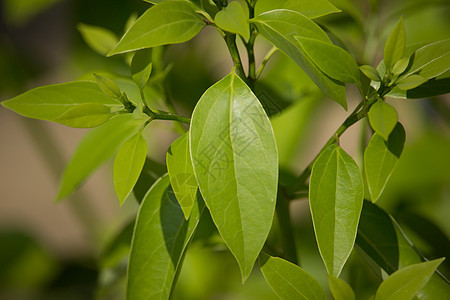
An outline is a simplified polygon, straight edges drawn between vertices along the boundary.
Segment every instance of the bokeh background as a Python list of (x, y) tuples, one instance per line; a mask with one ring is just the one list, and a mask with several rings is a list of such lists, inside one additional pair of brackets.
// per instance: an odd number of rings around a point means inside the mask
[[(76, 146), (87, 131), (25, 118), (0, 106), (0, 299), (123, 299), (123, 264), (114, 270), (103, 266), (102, 256), (120, 232), (124, 234), (123, 245), (119, 242), (115, 251), (119, 261), (127, 249), (127, 229), (138, 208), (137, 202), (130, 198), (121, 208), (113, 190), (111, 162), (100, 168), (74, 195), (60, 203), (54, 201), (61, 175)], [(129, 76), (125, 63), (119, 58), (105, 58), (89, 48), (75, 27), (80, 23), (104, 27), (120, 36), (131, 13), (142, 14), (151, 4), (137, 0), (0, 0), (0, 100), (6, 100), (34, 87), (73, 80), (97, 72), (104, 71)], [(400, 161), (378, 205), (396, 216), (413, 242), (429, 259), (450, 254), (450, 97), (445, 95), (431, 99), (418, 100), (388, 99), (389, 103), (396, 107), (407, 134), (406, 148)], [(278, 143), (282, 168), (286, 173), (299, 174), (348, 114), (334, 102), (326, 98), (292, 61), (278, 53), (272, 58), (263, 74), (259, 96), (273, 115), (272, 120)], [(327, 28), (337, 44), (345, 45), (359, 63), (376, 65), (381, 59), (384, 41), (400, 15), (404, 16), (407, 33), (407, 45), (450, 38), (450, 2), (435, 0), (333, 0), (334, 5), (342, 9), (343, 13), (317, 19), (319, 23)], [(207, 223), (190, 249), (177, 288), (176, 299), (277, 299), (257, 270), (245, 286), (240, 286), (238, 266)], [(173, 64), (167, 79), (168, 90), (178, 112), (189, 117), (197, 100), (208, 87), (230, 71), (232, 65), (223, 40), (214, 28), (208, 27), (190, 42), (168, 47), (164, 55), (165, 64)], [(293, 217), (302, 266), (327, 287), (325, 271), (316, 247), (307, 200), (300, 199), (292, 202)], [(359, 300), (369, 295), (380, 280), (357, 253), (353, 253), (342, 275), (356, 290)], [(150, 157), (156, 163), (163, 164), (168, 146), (177, 136), (171, 123), (156, 121), (145, 131)], [(362, 147), (369, 137), (367, 124), (360, 123), (344, 134), (340, 143), (362, 167)], [(261, 61), (270, 46), (260, 36), (257, 40), (257, 62)], [(350, 110), (358, 103), (357, 90), (349, 87), (348, 98)], [(448, 260), (440, 269), (444, 274), (450, 275)]]

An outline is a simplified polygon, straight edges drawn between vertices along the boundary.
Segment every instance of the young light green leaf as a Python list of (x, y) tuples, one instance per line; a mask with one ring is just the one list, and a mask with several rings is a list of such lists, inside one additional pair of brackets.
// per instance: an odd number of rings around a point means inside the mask
[(280, 9), (286, 9), (298, 12), (311, 19), (323, 16), (328, 14), (340, 12), (340, 10), (327, 0), (279, 0), (275, 1), (271, 0), (257, 0), (255, 8), (255, 15), (257, 16), (263, 13), (271, 10)]
[(93, 50), (102, 55), (105, 55), (114, 48), (118, 41), (118, 37), (111, 31), (101, 27), (84, 24), (80, 23), (77, 27), (88, 46)]
[(54, 121), (64, 125), (77, 128), (89, 128), (96, 127), (104, 123), (108, 120), (114, 115), (111, 111), (111, 107), (98, 103), (84, 103), (71, 108), (65, 112)]
[(64, 173), (57, 199), (61, 199), (67, 196), (84, 180), (99, 166), (114, 154), (124, 142), (137, 133), (142, 127), (146, 120), (135, 120), (131, 114), (123, 114), (112, 118), (101, 126), (94, 129), (86, 135), (79, 145), (67, 167)]
[(115, 99), (119, 99), (121, 97), (122, 93), (120, 89), (116, 83), (112, 80), (108, 78), (95, 74), (94, 74), (96, 82), (105, 95)]
[(408, 67), (410, 58), (408, 57), (404, 57), (402, 58), (396, 62), (392, 68), (392, 74), (395, 76), (397, 76), (404, 72), (406, 69)]
[(348, 283), (341, 279), (328, 275), (328, 280), (329, 284), (334, 300), (355, 300), (355, 294), (353, 290)]
[(196, 105), (192, 116), (190, 130), (190, 149), (195, 175), (202, 195), (221, 236), (237, 260), (241, 269), (243, 281), (247, 279), (268, 235), (272, 222), (275, 206), (278, 178), (278, 155), (273, 131), (269, 120), (257, 98), (242, 80), (233, 72), (207, 90)]
[(120, 202), (121, 206), (133, 189), (138, 179), (144, 165), (147, 153), (147, 144), (140, 131), (139, 132), (123, 143), (118, 152), (114, 161), (113, 171), (114, 179), (114, 184), (115, 190)]
[(138, 17), (137, 13), (136, 12), (132, 12), (134, 13), (131, 13), (126, 22), (124, 28), (124, 32), (128, 31), (136, 21)]
[(96, 83), (88, 81), (76, 81), (60, 84), (50, 85), (36, 88), (28, 91), (10, 100), (3, 101), (2, 105), (26, 117), (56, 122), (60, 116), (74, 107), (81, 104), (92, 103), (102, 104), (111, 108), (118, 108), (122, 106), (120, 102), (105, 95), (99, 88)]
[(166, 157), (166, 162), (171, 184), (177, 198), (182, 209), (186, 219), (188, 219), (197, 193), (198, 185), (195, 177), (189, 150), (189, 134), (186, 133), (172, 143), (168, 150)]
[(403, 21), (403, 17), (401, 17), (399, 21), (393, 30), (390, 34), (385, 44), (384, 51), (384, 63), (387, 70), (388, 70), (399, 60), (404, 56), (406, 44), (406, 34)]
[(427, 81), (427, 79), (426, 79), (420, 75), (418, 75), (414, 74), (407, 77), (404, 77), (400, 79), (396, 82), (396, 87), (397, 87), (402, 90), (409, 90), (417, 87), (421, 85)]
[(378, 72), (373, 66), (367, 65), (363, 65), (359, 67), (360, 70), (365, 76), (374, 81), (380, 82), (381, 80), (381, 78)]
[(286, 54), (300, 66), (308, 75), (321, 89), (326, 95), (347, 109), (344, 84), (333, 79), (324, 74), (311, 60), (308, 56), (304, 54), (295, 37), (297, 36), (313, 38), (331, 44), (330, 40), (326, 34), (319, 26), (309, 19), (304, 16), (300, 13), (288, 10), (278, 9), (264, 13), (249, 21), (255, 23), (261, 35)]
[(160, 3), (147, 10), (133, 25), (125, 34), (116, 46), (108, 54), (108, 56), (137, 50), (146, 48), (150, 48), (158, 46), (185, 42), (197, 35), (206, 24), (201, 16), (196, 13), (191, 4), (185, 1), (171, 1)]
[(332, 78), (343, 82), (350, 83), (360, 84), (360, 74), (357, 63), (351, 55), (343, 49), (332, 44), (311, 38), (296, 36), (294, 36), (308, 56), (321, 71)]
[(319, 250), (329, 275), (338, 277), (353, 248), (354, 243), (363, 201), (364, 189), (363, 181), (359, 168), (352, 158), (343, 150), (339, 147), (335, 145), (330, 145), (318, 158), (313, 166), (310, 182), (309, 191), (309, 199), (314, 228)]
[(436, 77), (444, 73), (450, 69), (450, 39), (448, 39), (429, 44), (419, 49), (414, 53), (412, 65), (410, 69), (407, 73), (408, 75), (413, 74), (419, 72), (419, 74), (426, 79)]
[(373, 104), (368, 113), (369, 121), (373, 129), (379, 134), (386, 140), (388, 140), (390, 134), (396, 125), (398, 118), (397, 112), (394, 107), (387, 103), (381, 100), (380, 100)]
[(204, 209), (204, 204), (199, 193), (196, 203), (193, 208), (189, 219), (185, 220), (182, 210), (170, 186), (169, 178), (166, 174), (153, 184), (140, 206), (133, 235), (130, 258), (128, 268), (127, 299), (133, 300), (156, 299), (169, 299), (176, 272), (180, 265), (181, 259), (191, 238), (194, 233)]
[(372, 202), (377, 202), (397, 164), (403, 149), (405, 141), (405, 131), (403, 127), (399, 122), (389, 136), (387, 143), (382, 136), (377, 133), (373, 135), (364, 153), (364, 162), (366, 178)]
[(225, 8), (217, 13), (214, 20), (217, 26), (226, 31), (239, 34), (246, 40), (248, 41), (250, 34), (250, 30), (248, 22), (249, 14), (248, 8), (246, 4), (236, 1), (229, 3)]
[(395, 299), (409, 300), (413, 298), (427, 283), (437, 268), (444, 260), (443, 258), (407, 266), (395, 272), (382, 282), (377, 291), (375, 300), (397, 300)]
[(281, 258), (276, 257), (272, 257), (263, 253), (261, 253), (259, 257), (260, 267), (264, 277), (272, 289), (281, 299), (316, 300), (325, 300), (326, 298), (325, 294), (322, 288), (315, 278), (298, 266)]
[(152, 49), (144, 49), (136, 51), (131, 62), (131, 74), (133, 79), (142, 91), (149, 81), (152, 69)]

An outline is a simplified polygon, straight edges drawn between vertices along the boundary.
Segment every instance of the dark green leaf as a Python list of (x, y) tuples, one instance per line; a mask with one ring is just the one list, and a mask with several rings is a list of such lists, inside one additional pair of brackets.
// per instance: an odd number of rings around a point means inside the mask
[(64, 173), (57, 199), (61, 199), (67, 196), (100, 165), (113, 155), (120, 147), (123, 143), (138, 132), (145, 123), (146, 119), (134, 119), (131, 114), (122, 114), (111, 119), (99, 127), (95, 128), (86, 135), (79, 145), (67, 167)]
[(441, 264), (444, 258), (415, 264), (405, 267), (402, 269), (395, 272), (382, 282), (377, 291), (375, 300), (395, 300), (399, 299), (406, 300), (412, 299), (428, 282), (438, 266)]
[(145, 197), (140, 207), (134, 231), (128, 270), (127, 299), (133, 300), (148, 299), (169, 299), (174, 278), (184, 252), (197, 226), (205, 205), (199, 195), (191, 213), (189, 220), (186, 220), (170, 185), (168, 175), (163, 175), (151, 188)]
[(331, 44), (330, 40), (324, 31), (316, 24), (298, 12), (287, 10), (273, 10), (264, 13), (249, 21), (255, 23), (261, 35), (295, 61), (321, 89), (329, 97), (341, 105), (346, 109), (347, 107), (345, 95), (345, 88), (344, 84), (329, 77), (322, 72), (311, 60), (308, 56), (303, 53), (301, 48), (294, 36), (309, 37)]
[(296, 39), (302, 47), (304, 51), (320, 70), (332, 78), (343, 82), (350, 83), (360, 84), (360, 74), (357, 63), (351, 55), (343, 49), (332, 44), (315, 39), (297, 36), (295, 36)]
[(118, 101), (106, 96), (99, 88), (96, 83), (87, 81), (76, 81), (60, 84), (50, 85), (36, 88), (9, 100), (3, 101), (2, 105), (26, 117), (57, 122), (59, 117), (76, 106), (81, 104), (92, 103), (102, 104), (111, 108), (119, 108), (123, 105)]
[(247, 279), (255, 261), (268, 235), (272, 222), (275, 206), (278, 178), (278, 158), (276, 144), (272, 128), (269, 120), (257, 98), (239, 77), (233, 72), (211, 87), (204, 93), (193, 112), (190, 130), (190, 149), (195, 174), (200, 190), (211, 213), (213, 219), (223, 239), (237, 260), (241, 269), (243, 281)]
[(144, 166), (142, 170), (138, 180), (133, 189), (134, 196), (139, 203), (143, 202), (144, 197), (154, 182), (167, 172), (166, 166), (162, 164), (156, 162), (152, 160), (147, 157), (145, 161)]
[(114, 186), (121, 205), (123, 204), (125, 200), (131, 192), (137, 181), (144, 165), (147, 153), (147, 144), (140, 131), (137, 134), (123, 143), (118, 152), (114, 162), (113, 175), (114, 173)]
[(80, 23), (77, 27), (85, 41), (91, 49), (102, 55), (105, 55), (114, 48), (118, 41), (118, 37), (111, 31), (101, 27), (84, 24)]
[(248, 41), (250, 34), (250, 30), (248, 21), (249, 15), (248, 6), (244, 3), (235, 1), (229, 3), (225, 8), (217, 13), (214, 20), (217, 26), (226, 31), (239, 34), (246, 40)]
[(339, 147), (335, 145), (330, 145), (318, 158), (313, 166), (310, 182), (309, 191), (309, 199), (314, 228), (319, 250), (328, 272), (331, 276), (338, 277), (343, 267), (353, 248), (354, 243), (363, 201), (364, 188), (361, 174), (357, 165), (349, 155)]
[(172, 143), (168, 150), (166, 157), (166, 162), (170, 179), (171, 185), (187, 220), (188, 218), (196, 197), (198, 186), (194, 173), (189, 148), (189, 134), (185, 132), (185, 134)]
[(446, 94), (450, 92), (450, 78), (444, 78), (442, 79), (432, 79), (417, 87), (406, 91), (406, 98), (411, 99), (416, 99), (427, 98)]
[(257, 16), (263, 13), (271, 10), (280, 9), (286, 9), (298, 12), (311, 19), (323, 16), (328, 14), (340, 12), (340, 10), (327, 0), (279, 0), (275, 1), (271, 0), (257, 0), (255, 8), (255, 15)]
[(107, 54), (109, 56), (121, 53), (133, 51), (146, 48), (150, 48), (162, 45), (172, 44), (185, 42), (197, 35), (206, 24), (201, 16), (197, 14), (190, 4), (184, 1), (171, 1), (160, 3), (147, 10), (132, 26), (121, 39), (117, 45)]
[(406, 44), (406, 34), (403, 22), (403, 17), (401, 17), (399, 21), (395, 27), (390, 34), (385, 44), (384, 51), (384, 63), (387, 70), (388, 70), (399, 60), (404, 56)]
[(355, 294), (353, 290), (348, 283), (339, 278), (334, 277), (330, 275), (328, 275), (328, 280), (329, 284), (334, 300), (354, 300), (355, 298)]
[(141, 90), (143, 90), (150, 78), (152, 67), (152, 49), (145, 49), (136, 51), (131, 62), (131, 74), (133, 79)]
[(315, 278), (298, 266), (278, 257), (272, 257), (263, 253), (261, 253), (259, 257), (260, 265), (261, 270), (266, 280), (277, 295), (282, 299), (286, 299), (311, 300), (315, 299), (320, 300), (325, 300), (326, 298), (325, 294), (322, 288)]
[(371, 106), (368, 114), (369, 120), (372, 128), (386, 140), (388, 140), (390, 134), (396, 125), (398, 118), (397, 112), (394, 107), (387, 103), (381, 100), (380, 100)]
[(386, 184), (395, 168), (401, 154), (405, 140), (405, 132), (403, 127), (399, 122), (389, 136), (387, 143), (380, 134), (375, 133), (371, 139), (364, 153), (364, 163), (367, 182), (372, 201), (372, 202), (376, 202), (385, 188)]
[(67, 126), (78, 128), (89, 128), (96, 127), (102, 124), (108, 120), (114, 115), (111, 111), (111, 107), (98, 103), (85, 103), (73, 107), (65, 112), (54, 121)]

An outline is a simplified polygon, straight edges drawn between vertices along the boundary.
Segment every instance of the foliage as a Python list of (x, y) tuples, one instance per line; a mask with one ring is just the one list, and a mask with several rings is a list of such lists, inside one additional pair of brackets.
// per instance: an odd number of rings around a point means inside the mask
[[(61, 200), (71, 194), (101, 165), (114, 155), (113, 180), (119, 204), (133, 197), (141, 204), (134, 223), (127, 227), (104, 255), (110, 269), (116, 268), (123, 257), (127, 258), (126, 299), (166, 299), (179, 297), (177, 286), (187, 256), (200, 245), (208, 250), (218, 247), (230, 252), (239, 266), (243, 285), (261, 273), (276, 295), (283, 299), (325, 299), (329, 290), (335, 299), (355, 299), (357, 288), (346, 282), (346, 265), (351, 255), (360, 255), (383, 281), (372, 286), (373, 299), (443, 299), (450, 294), (448, 280), (437, 269), (444, 259), (428, 260), (417, 251), (393, 216), (374, 203), (380, 199), (397, 165), (400, 161), (407, 136), (396, 109), (385, 100), (390, 96), (407, 99), (435, 97), (449, 92), (450, 38), (419, 45), (407, 45), (407, 29), (403, 17), (391, 28), (383, 49), (383, 59), (377, 64), (357, 54), (347, 35), (339, 36), (339, 25), (329, 21), (343, 13), (357, 27), (364, 26), (360, 11), (348, 1), (265, 1), (185, 0), (155, 0), (139, 18), (129, 20), (122, 38), (102, 27), (80, 24), (78, 28), (89, 47), (103, 56), (120, 56), (130, 71), (126, 79), (119, 74), (101, 73), (76, 81), (39, 87), (2, 102), (3, 106), (26, 117), (50, 121), (77, 128), (93, 128), (80, 143), (64, 173), (57, 198)], [(224, 40), (234, 64), (228, 74), (207, 89), (196, 103), (190, 118), (178, 114), (166, 93), (170, 68), (162, 57), (170, 45), (190, 41), (207, 26), (214, 27)], [(349, 89), (357, 88), (360, 100), (354, 109), (298, 177), (285, 170), (284, 163), (290, 159), (280, 142), (295, 124), (277, 119), (295, 108), (297, 103), (282, 105), (283, 91), (270, 89), (286, 83), (301, 90), (299, 98), (328, 96), (346, 110), (354, 105), (347, 100)], [(290, 202), (308, 197), (317, 246), (328, 277), (329, 289), (302, 266), (297, 246), (306, 238), (294, 232)], [(180, 137), (171, 144), (166, 157), (167, 173), (150, 178), (145, 176), (149, 167), (144, 130), (159, 120), (172, 121)], [(363, 162), (361, 166), (341, 147), (340, 138), (355, 123), (370, 124), (370, 141), (363, 140)], [(263, 76), (267, 64), (275, 52), (281, 52), (289, 67), (279, 69), (289, 79), (278, 84), (276, 65)], [(272, 48), (256, 69), (255, 40), (261, 36)], [(155, 106), (153, 97), (159, 93), (165, 95), (165, 111)], [(244, 69), (238, 44), (242, 44), (248, 57), (248, 68)], [(305, 79), (300, 82), (290, 68)], [(125, 251), (113, 250), (123, 243)], [(123, 269), (118, 276), (125, 276)]]

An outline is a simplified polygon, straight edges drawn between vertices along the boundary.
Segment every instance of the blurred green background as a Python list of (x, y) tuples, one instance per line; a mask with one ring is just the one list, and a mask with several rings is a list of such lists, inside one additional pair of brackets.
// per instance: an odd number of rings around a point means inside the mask
[[(73, 196), (61, 203), (54, 203), (60, 175), (76, 146), (86, 131), (23, 118), (0, 106), (0, 299), (124, 299), (124, 275), (133, 219), (138, 206), (131, 198), (120, 208), (112, 187), (112, 167), (110, 163), (103, 167)], [(104, 27), (121, 36), (128, 17), (133, 13), (142, 14), (150, 5), (140, 0), (2, 0), (0, 20), (0, 100), (5, 100), (34, 87), (73, 80), (97, 72), (107, 72), (129, 77), (127, 66), (121, 58), (105, 58), (89, 48), (75, 27), (80, 23)], [(418, 249), (429, 259), (450, 254), (450, 96), (445, 95), (437, 98), (418, 100), (388, 99), (389, 103), (396, 107), (407, 134), (407, 144), (399, 164), (378, 204), (396, 217)], [(348, 114), (334, 102), (324, 98), (321, 92), (292, 61), (278, 53), (270, 61), (255, 91), (271, 116), (278, 144), (284, 181), (301, 172)], [(407, 44), (424, 43), (450, 38), (450, 2), (442, 0), (332, 0), (344, 12), (315, 20), (326, 29), (336, 44), (344, 47), (362, 64), (377, 64), (382, 56), (382, 48), (389, 32), (400, 16), (404, 16), (407, 33)], [(175, 299), (277, 299), (256, 268), (245, 286), (241, 286), (238, 266), (218, 236), (210, 220), (205, 219), (187, 255), (175, 294)], [(166, 83), (179, 114), (189, 116), (197, 100), (208, 87), (230, 71), (232, 65), (223, 40), (214, 28), (208, 27), (190, 42), (166, 47), (163, 58), (165, 65), (173, 64)], [(327, 288), (326, 274), (316, 246), (307, 200), (299, 199), (291, 203), (301, 265)], [(367, 299), (381, 281), (359, 254), (355, 250), (341, 275), (355, 288), (357, 299)], [(151, 123), (146, 133), (150, 157), (154, 162), (146, 172), (159, 173), (168, 147), (177, 136), (171, 123), (160, 121)], [(345, 133), (340, 144), (362, 166), (362, 148), (370, 134), (367, 124), (362, 122)], [(270, 46), (260, 36), (257, 40), (257, 62), (261, 61)], [(350, 110), (358, 103), (357, 90), (349, 86), (348, 95)], [(439, 268), (445, 275), (450, 276), (450, 264), (448, 260)], [(276, 228), (270, 238), (277, 243)], [(161, 95), (155, 92), (155, 104)]]

